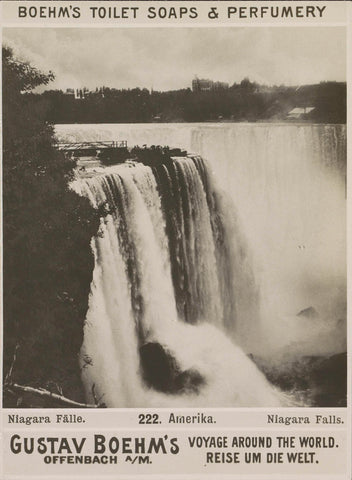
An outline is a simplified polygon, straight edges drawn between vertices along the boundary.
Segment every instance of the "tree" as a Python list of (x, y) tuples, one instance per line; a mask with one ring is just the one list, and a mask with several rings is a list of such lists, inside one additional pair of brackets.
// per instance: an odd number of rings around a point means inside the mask
[[(53, 385), (71, 399), (82, 400), (78, 356), (83, 337), (83, 325), (88, 303), (88, 297), (94, 262), (89, 241), (98, 229), (99, 217), (87, 199), (80, 197), (69, 188), (69, 182), (73, 179), (75, 163), (54, 148), (55, 139), (53, 126), (46, 121), (47, 105), (44, 96), (42, 102), (34, 101), (29, 93), (37, 86), (49, 83), (53, 78), (53, 73), (44, 74), (29, 64), (15, 59), (11, 50), (5, 47), (3, 51), (3, 207), (4, 249), (4, 376), (11, 370), (11, 381), (52, 390)], [(17, 360), (13, 365), (15, 351)]]

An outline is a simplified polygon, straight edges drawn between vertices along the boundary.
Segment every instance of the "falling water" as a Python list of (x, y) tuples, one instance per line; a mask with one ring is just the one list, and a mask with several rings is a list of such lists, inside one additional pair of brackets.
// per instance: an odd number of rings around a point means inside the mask
[[(245, 245), (237, 229), (236, 221), (226, 215), (222, 199), (215, 189), (205, 164), (200, 157), (179, 157), (153, 168), (137, 163), (130, 163), (108, 168), (101, 174), (76, 181), (75, 188), (96, 206), (104, 205), (109, 213), (102, 219), (98, 235), (91, 241), (96, 260), (82, 350), (82, 368), (88, 396), (103, 397), (107, 406), (188, 405), (278, 405), (283, 399), (236, 344), (236, 323), (245, 313), (236, 286), (241, 283), (246, 292), (246, 309), (250, 303), (254, 322), (257, 303), (257, 290), (247, 257)], [(142, 350), (147, 345), (160, 346), (173, 363), (176, 373), (171, 371), (176, 383), (166, 389), (153, 387), (145, 381)], [(247, 382), (249, 374), (254, 382)]]
[[(199, 153), (208, 160), (208, 165), (198, 156), (179, 158), (152, 168), (139, 164), (115, 166), (76, 182), (75, 188), (97, 205), (106, 202), (108, 214), (102, 219), (99, 235), (91, 241), (96, 260), (82, 352), (83, 372), (88, 397), (92, 398), (92, 386), (109, 406), (265, 406), (285, 403), (285, 399), (270, 386), (244, 352), (271, 358), (275, 355), (331, 355), (346, 350), (345, 178), (346, 174), (345, 127), (337, 125), (255, 125), (244, 124), (190, 125), (169, 125), (134, 125), (64, 126), (58, 129), (59, 135), (66, 140), (128, 139), (129, 144), (157, 144), (175, 146)], [(142, 352), (145, 345), (160, 345), (186, 380), (175, 388), (155, 388), (145, 378)]]

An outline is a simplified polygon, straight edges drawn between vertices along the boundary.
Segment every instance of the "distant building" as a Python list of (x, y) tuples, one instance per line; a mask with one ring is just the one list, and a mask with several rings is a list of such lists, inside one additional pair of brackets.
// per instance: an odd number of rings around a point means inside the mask
[(96, 87), (95, 91), (91, 90), (90, 90), (86, 87), (82, 87), (84, 88), (75, 88), (77, 89), (71, 88), (67, 88), (65, 92), (65, 95), (73, 96), (76, 99), (84, 99), (92, 94), (101, 96), (103, 99), (105, 95), (105, 87)]
[(222, 82), (218, 81), (213, 83), (213, 90), (229, 89), (229, 84), (225, 82)]
[(296, 107), (287, 114), (287, 119), (304, 119), (306, 116), (308, 114), (314, 110), (316, 108), (314, 107)]
[(102, 97), (103, 99), (105, 96), (105, 91), (104, 93), (105, 87), (96, 87), (94, 94)]
[(210, 91), (212, 88), (213, 83), (211, 80), (207, 79), (200, 79), (196, 77), (196, 78), (192, 80), (192, 89), (194, 92), (203, 91)]
[(85, 99), (91, 93), (88, 88), (84, 87), (83, 89), (76, 89), (75, 92), (75, 99)]
[(209, 79), (201, 79), (197, 77), (195, 77), (192, 81), (192, 88), (193, 92), (206, 91), (211, 91), (229, 88), (229, 84), (224, 82), (218, 82), (220, 81), (215, 82)]
[(76, 99), (80, 99), (85, 98), (85, 90), (87, 89), (81, 89), (67, 88), (65, 92), (65, 95), (71, 96), (75, 98)]

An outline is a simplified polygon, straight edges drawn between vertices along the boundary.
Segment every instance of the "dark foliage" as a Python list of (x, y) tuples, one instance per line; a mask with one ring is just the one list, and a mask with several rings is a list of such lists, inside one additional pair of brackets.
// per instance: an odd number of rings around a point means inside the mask
[(119, 90), (112, 88), (102, 88), (93, 92), (88, 92), (84, 98), (75, 99), (73, 95), (68, 95), (61, 91), (47, 91), (40, 95), (28, 94), (28, 100), (34, 104), (45, 102), (48, 109), (48, 119), (54, 123), (137, 123), (160, 122), (247, 121), (281, 121), (287, 119), (287, 115), (294, 107), (314, 107), (313, 112), (301, 119), (321, 123), (346, 123), (346, 84), (342, 82), (323, 82), (319, 84), (298, 87), (276, 86), (263, 86), (245, 79), (241, 83), (233, 85), (229, 88), (210, 91), (192, 91), (188, 89), (164, 92), (150, 92), (146, 89)]
[(122, 163), (129, 158), (130, 158), (130, 153), (126, 146), (121, 148), (111, 148), (102, 149), (98, 156), (99, 159), (102, 164), (107, 166)]
[[(81, 197), (68, 188), (68, 183), (72, 179), (75, 163), (53, 148), (54, 139), (53, 128), (46, 120), (48, 104), (43, 96), (33, 103), (30, 95), (24, 95), (38, 85), (47, 84), (53, 77), (52, 73), (45, 75), (28, 64), (15, 60), (9, 48), (3, 48), (3, 150), (4, 280), (4, 379), (8, 373), (16, 352), (16, 361), (13, 366), (11, 381), (48, 389), (77, 400), (82, 400), (78, 362), (78, 353), (83, 339), (83, 328), (93, 267), (90, 239), (97, 230), (99, 221), (97, 212), (91, 207), (87, 199)], [(8, 398), (6, 406), (13, 406), (13, 401)]]
[(136, 161), (140, 162), (147, 166), (154, 167), (160, 166), (162, 164), (168, 164), (172, 163), (172, 157), (182, 156), (186, 156), (187, 152), (183, 150), (177, 148), (171, 149), (167, 146), (159, 146), (153, 145), (150, 147), (142, 147), (136, 146), (131, 149), (131, 158)]

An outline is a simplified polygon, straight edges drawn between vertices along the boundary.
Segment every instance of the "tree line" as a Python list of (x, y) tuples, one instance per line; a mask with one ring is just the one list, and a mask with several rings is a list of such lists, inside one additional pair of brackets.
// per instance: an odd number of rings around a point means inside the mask
[(83, 98), (78, 99), (59, 90), (51, 90), (38, 94), (29, 94), (30, 101), (46, 110), (47, 119), (53, 123), (137, 123), (160, 122), (249, 121), (285, 121), (289, 112), (294, 108), (315, 107), (311, 113), (302, 117), (306, 120), (321, 123), (346, 123), (346, 84), (342, 82), (322, 82), (318, 84), (297, 87), (279, 86), (263, 86), (245, 79), (238, 84), (233, 84), (230, 88), (205, 91), (194, 91), (187, 89), (161, 92), (138, 88), (128, 89), (102, 88), (94, 92), (90, 92)]
[(83, 337), (83, 326), (88, 305), (88, 298), (94, 263), (94, 259), (90, 247), (90, 239), (97, 231), (99, 223), (99, 212), (92, 208), (88, 200), (78, 195), (69, 188), (75, 163), (53, 147), (55, 141), (53, 127), (47, 119), (45, 106), (40, 102), (32, 103), (30, 93), (38, 85), (46, 85), (53, 79), (53, 75), (40, 72), (29, 64), (16, 60), (9, 48), (3, 48), (3, 248), (4, 355), (3, 368), (5, 406), (56, 406), (51, 393), (59, 397), (68, 397), (75, 401), (85, 401), (81, 383), (78, 356)]

